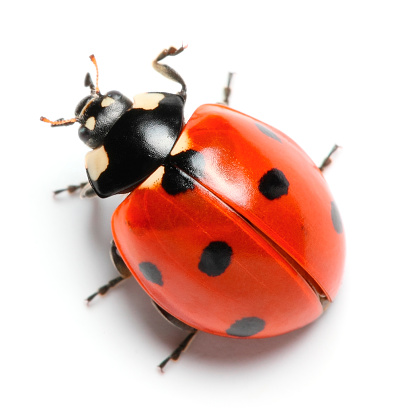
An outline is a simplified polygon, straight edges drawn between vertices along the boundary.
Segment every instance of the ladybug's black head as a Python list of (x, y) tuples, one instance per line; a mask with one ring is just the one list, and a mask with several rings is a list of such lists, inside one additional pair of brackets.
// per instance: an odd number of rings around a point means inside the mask
[(98, 88), (98, 69), (94, 55), (90, 57), (96, 68), (96, 86), (92, 82), (90, 74), (86, 74), (85, 85), (90, 88), (90, 94), (81, 100), (75, 110), (75, 117), (71, 119), (51, 121), (43, 117), (40, 119), (54, 126), (67, 126), (79, 121), (80, 127), (78, 133), (81, 140), (92, 149), (86, 155), (85, 159), (87, 176), (94, 191), (100, 197), (106, 197), (120, 193), (127, 193), (140, 184), (168, 160), (171, 151), (179, 137), (184, 123), (183, 113), (186, 94), (185, 84), (179, 75), (169, 67), (157, 62), (169, 55), (175, 55), (181, 52), (184, 48), (177, 50), (173, 48), (163, 51), (155, 61), (154, 66), (158, 72), (182, 84), (182, 91), (176, 94), (152, 92), (136, 95), (133, 102), (117, 91), (111, 91), (103, 95)]
[(88, 72), (85, 79), (85, 86), (91, 88), (91, 94), (82, 99), (75, 108), (75, 118), (66, 120), (61, 119), (53, 122), (43, 117), (40, 119), (51, 124), (53, 126), (66, 126), (78, 122), (81, 124), (78, 133), (81, 140), (92, 149), (96, 148), (102, 145), (107, 134), (124, 113), (131, 108), (133, 102), (117, 91), (109, 91), (106, 95), (101, 94), (98, 85), (98, 67), (94, 55), (89, 56), (96, 68), (96, 87), (92, 82), (90, 74)]
[(109, 131), (124, 113), (132, 106), (132, 102), (126, 97), (117, 91), (109, 91), (105, 96), (99, 92), (89, 95), (80, 101), (75, 110), (76, 121), (81, 124), (78, 133), (80, 138), (85, 144), (94, 149), (102, 145), (105, 137)]

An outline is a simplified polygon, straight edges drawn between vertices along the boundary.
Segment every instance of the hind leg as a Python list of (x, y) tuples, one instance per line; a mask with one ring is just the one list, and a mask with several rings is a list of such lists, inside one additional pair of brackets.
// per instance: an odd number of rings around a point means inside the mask
[(161, 372), (164, 372), (164, 368), (170, 360), (177, 361), (180, 357), (180, 356), (188, 347), (192, 341), (196, 334), (198, 330), (194, 329), (179, 345), (166, 359), (161, 362), (158, 366)]
[(223, 104), (226, 104), (224, 105), (229, 106), (229, 100), (231, 93), (231, 83), (234, 73), (230, 72), (228, 74), (228, 79), (227, 84), (223, 90)]
[(111, 289), (117, 285), (124, 280), (129, 278), (132, 276), (130, 271), (119, 254), (116, 245), (112, 240), (110, 254), (113, 264), (118, 271), (119, 272), (119, 276), (111, 280), (105, 285), (99, 288), (96, 292), (91, 295), (86, 299), (87, 303), (91, 302), (97, 295), (103, 296)]
[(332, 149), (319, 167), (319, 170), (323, 172), (325, 168), (331, 164), (332, 162), (332, 155), (338, 150), (339, 146), (335, 144)]
[(163, 309), (153, 301), (152, 301), (154, 305), (161, 315), (169, 322), (173, 325), (185, 331), (189, 331), (190, 332), (187, 336), (169, 356), (158, 365), (161, 372), (164, 372), (164, 368), (170, 360), (177, 361), (182, 353), (186, 350), (197, 333), (197, 329), (193, 328), (179, 320), (173, 316)]

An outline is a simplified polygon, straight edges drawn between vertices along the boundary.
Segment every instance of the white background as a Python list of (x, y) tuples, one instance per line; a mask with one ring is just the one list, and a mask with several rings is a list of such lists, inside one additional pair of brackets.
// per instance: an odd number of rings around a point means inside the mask
[[(207, 1), (120, 1), (112, 2), (10, 2), (2, 6), (1, 43), (1, 237), (3, 243), (1, 273), (0, 416), (5, 417), (175, 417), (204, 416), (345, 417), (386, 416), (411, 417), (411, 242), (412, 38), (410, 1)], [(236, 72), (231, 106), (279, 128), (300, 144), (318, 165), (335, 142), (343, 148), (325, 174), (341, 212), (347, 235), (347, 261), (343, 284), (335, 302), (321, 319), (304, 329), (269, 340), (241, 341), (200, 334), (178, 363), (170, 364), (163, 375), (155, 368), (186, 335), (170, 326), (155, 312), (143, 291), (131, 280), (87, 307), (82, 300), (117, 274), (108, 259), (111, 213), (120, 199), (86, 201), (63, 195), (54, 200), (51, 190), (85, 180), (83, 162), (86, 148), (77, 137), (77, 126), (52, 129), (38, 120), (41, 115), (54, 119), (72, 117), (77, 102), (89, 92), (82, 86), (85, 72), (95, 73), (88, 57), (93, 52), (99, 62), (101, 91), (116, 89), (129, 96), (146, 91), (177, 91), (178, 86), (153, 72), (150, 62), (165, 46), (189, 44), (187, 51), (168, 62), (182, 74), (188, 85), (187, 117), (202, 103), (219, 101), (228, 70)]]

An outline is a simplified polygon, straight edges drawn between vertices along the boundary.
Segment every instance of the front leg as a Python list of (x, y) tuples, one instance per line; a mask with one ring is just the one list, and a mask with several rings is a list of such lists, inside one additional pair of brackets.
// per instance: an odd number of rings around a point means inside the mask
[(153, 62), (153, 68), (165, 77), (180, 84), (182, 88), (179, 94), (185, 102), (187, 96), (186, 85), (184, 81), (180, 75), (172, 68), (167, 65), (158, 63), (160, 61), (169, 56), (174, 56), (180, 54), (186, 47), (183, 46), (178, 49), (171, 47), (162, 51)]

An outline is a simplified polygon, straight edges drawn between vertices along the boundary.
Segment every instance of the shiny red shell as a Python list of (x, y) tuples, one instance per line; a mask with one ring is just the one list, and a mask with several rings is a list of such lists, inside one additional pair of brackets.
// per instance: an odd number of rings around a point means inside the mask
[[(114, 238), (120, 254), (140, 284), (156, 303), (179, 320), (197, 329), (222, 336), (262, 338), (282, 334), (304, 326), (319, 317), (323, 313), (322, 299), (333, 300), (340, 284), (344, 260), (344, 235), (338, 211), (321, 172), (298, 145), (280, 131), (241, 113), (220, 105), (204, 105), (197, 109), (184, 128), (171, 154), (191, 149), (200, 152), (204, 156), (205, 165), (203, 177), (194, 180), (194, 188), (173, 196), (166, 192), (160, 183), (165, 168), (160, 168), (147, 180), (130, 194), (114, 213), (112, 223)], [(201, 269), (202, 257), (212, 243), (229, 250), (218, 274), (207, 274)], [(282, 172), (288, 183), (287, 192), (280, 197), (266, 196), (260, 189), (264, 175), (272, 171)]]

